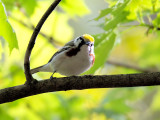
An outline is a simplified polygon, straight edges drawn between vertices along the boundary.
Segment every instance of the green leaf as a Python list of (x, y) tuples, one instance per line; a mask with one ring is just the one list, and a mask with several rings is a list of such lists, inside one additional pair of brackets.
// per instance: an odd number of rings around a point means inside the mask
[(153, 12), (156, 12), (156, 7), (158, 4), (158, 0), (151, 0), (152, 2), (152, 6)]
[(4, 3), (7, 10), (7, 11), (10, 10), (11, 11), (16, 5), (17, 7), (16, 2), (15, 0), (1, 0), (2, 2), (3, 3)]
[[(102, 40), (98, 40), (98, 41), (102, 41), (98, 44), (97, 45), (96, 47), (95, 45), (95, 62), (93, 66), (87, 73), (87, 74), (91, 74), (95, 73), (96, 70), (100, 67), (104, 65), (108, 56), (114, 45), (115, 41), (116, 34), (115, 36), (114, 32), (112, 32), (109, 34), (105, 34), (103, 37), (100, 37), (105, 39)], [(96, 42), (97, 39), (95, 39)], [(106, 35), (106, 37), (104, 37)]]
[(109, 37), (109, 35), (111, 31), (107, 32), (109, 33), (102, 33), (94, 35), (91, 36), (93, 36), (95, 40), (94, 45), (96, 47), (104, 40), (105, 40), (108, 35)]
[(100, 11), (100, 15), (96, 18), (93, 20), (97, 20), (96, 21), (108, 15), (109, 14), (111, 14), (115, 16), (120, 14), (129, 2), (131, 0), (127, 0), (123, 3), (120, 2), (118, 3), (114, 6), (110, 8), (106, 8), (106, 9)]
[(16, 35), (9, 22), (8, 21), (6, 13), (5, 8), (2, 2), (0, 0), (0, 15), (1, 13), (0, 18), (0, 36), (1, 36), (8, 42), (10, 50), (10, 52), (14, 49), (12, 48), (17, 48), (18, 50), (18, 44), (17, 40)]
[(160, 13), (158, 13), (156, 17), (152, 22), (153, 26), (155, 26), (160, 27)]
[(32, 14), (34, 11), (37, 4), (37, 1), (35, 0), (3, 0), (1, 1), (5, 4), (7, 11), (13, 11), (11, 10), (15, 8), (15, 7), (19, 8), (23, 8), (23, 12), (24, 10), (27, 15), (32, 15)]
[(105, 9), (100, 11), (100, 15), (96, 18), (94, 20), (98, 21), (98, 20), (112, 12), (113, 8), (107, 8)]
[(116, 5), (113, 7), (115, 8), (112, 12), (111, 14), (115, 16), (120, 14), (125, 8), (129, 2), (131, 0), (126, 0), (126, 1), (122, 3), (123, 2), (120, 2)]
[(0, 1), (0, 20), (6, 20), (7, 18), (6, 12), (2, 3), (1, 0)]
[(35, 0), (19, 0), (19, 1), (22, 6), (22, 8), (23, 6), (25, 10), (28, 15), (32, 15), (32, 14), (34, 11), (37, 4), (37, 1)]
[(121, 14), (119, 14), (112, 19), (105, 24), (107, 25), (104, 25), (104, 30), (107, 31), (115, 28), (116, 26), (117, 28), (117, 25), (123, 22), (128, 14), (128, 13), (124, 11), (125, 12), (121, 12)]
[(63, 2), (62, 0), (60, 4), (61, 6), (64, 10), (65, 11), (71, 15), (77, 15), (82, 16), (89, 13), (90, 11), (86, 5), (85, 4), (83, 0), (63, 0)]

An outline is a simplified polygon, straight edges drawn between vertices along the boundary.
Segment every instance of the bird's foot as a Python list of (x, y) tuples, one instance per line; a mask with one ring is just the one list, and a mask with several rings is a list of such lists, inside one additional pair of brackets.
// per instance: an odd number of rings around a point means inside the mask
[(54, 79), (55, 78), (57, 77), (53, 77), (53, 76), (56, 71), (54, 71), (50, 78), (50, 80)]
[(52, 80), (56, 78), (57, 77), (53, 77), (51, 74), (50, 79), (51, 80)]

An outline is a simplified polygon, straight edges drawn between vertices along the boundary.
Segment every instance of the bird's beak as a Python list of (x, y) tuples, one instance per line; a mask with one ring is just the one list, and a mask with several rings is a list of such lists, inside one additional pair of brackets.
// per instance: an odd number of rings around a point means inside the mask
[(89, 45), (90, 45), (90, 42), (87, 42), (84, 44)]

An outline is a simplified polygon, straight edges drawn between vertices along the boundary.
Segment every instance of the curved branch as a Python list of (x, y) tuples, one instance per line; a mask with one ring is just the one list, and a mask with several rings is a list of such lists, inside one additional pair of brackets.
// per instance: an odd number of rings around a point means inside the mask
[(41, 28), (45, 21), (51, 13), (59, 3), (61, 0), (55, 0), (50, 6), (47, 11), (46, 11), (42, 17), (34, 30), (34, 31), (29, 42), (25, 55), (24, 63), (24, 67), (26, 79), (27, 81), (25, 82), (29, 84), (32, 83), (34, 80), (30, 72), (30, 63), (29, 59), (31, 54), (31, 52), (34, 46), (36, 38)]
[(91, 75), (85, 76), (75, 76), (59, 78), (54, 78), (50, 80), (49, 79), (45, 80), (39, 81), (36, 83), (29, 86), (26, 84), (12, 87), (3, 89), (0, 90), (0, 103), (12, 102), (12, 101), (29, 96), (49, 92), (61, 91), (72, 90), (77, 90), (95, 88), (107, 88), (126, 87), (146, 86), (160, 85), (160, 72), (156, 72), (152, 73), (130, 74), (112, 75), (92, 76)]

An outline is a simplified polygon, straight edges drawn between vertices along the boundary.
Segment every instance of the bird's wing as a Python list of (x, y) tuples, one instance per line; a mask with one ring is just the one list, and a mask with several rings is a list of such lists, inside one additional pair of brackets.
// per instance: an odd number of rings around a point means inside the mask
[(54, 54), (51, 58), (48, 63), (51, 62), (54, 57), (60, 53), (67, 50), (72, 47), (74, 46), (74, 41), (71, 41), (67, 43), (63, 46), (65, 47), (63, 47), (55, 53)]

